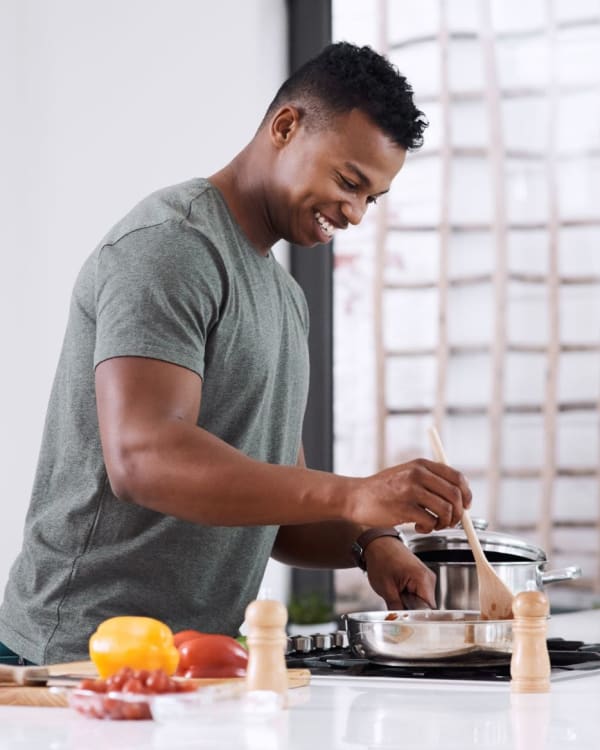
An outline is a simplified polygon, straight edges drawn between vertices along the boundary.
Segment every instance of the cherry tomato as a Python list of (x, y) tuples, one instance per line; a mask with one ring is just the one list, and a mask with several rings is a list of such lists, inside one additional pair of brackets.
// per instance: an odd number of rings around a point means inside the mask
[(132, 677), (127, 680), (123, 685), (122, 692), (131, 693), (136, 693), (140, 694), (146, 692), (144, 684), (138, 679)]
[(201, 637), (207, 634), (191, 629), (187, 629), (179, 632), (174, 635), (174, 645), (178, 648), (180, 644), (186, 641), (191, 640), (197, 637)]
[[(150, 705), (145, 701), (126, 701), (119, 698), (117, 694), (121, 692), (141, 695), (152, 694), (190, 692), (197, 689), (197, 685), (192, 681), (173, 680), (163, 669), (135, 671), (125, 666), (117, 673), (106, 679), (84, 679), (71, 697), (71, 705), (82, 714), (96, 718), (125, 719), (151, 719)], [(90, 699), (88, 691), (102, 694)]]
[(177, 675), (191, 676), (191, 669), (194, 677), (237, 677), (245, 675), (248, 659), (248, 653), (236, 640), (226, 635), (214, 634), (204, 634), (204, 635), (181, 643), (178, 648), (180, 654), (180, 658)]
[(148, 690), (154, 693), (163, 693), (168, 691), (171, 687), (172, 680), (161, 670), (156, 670), (151, 672), (146, 681), (146, 686)]

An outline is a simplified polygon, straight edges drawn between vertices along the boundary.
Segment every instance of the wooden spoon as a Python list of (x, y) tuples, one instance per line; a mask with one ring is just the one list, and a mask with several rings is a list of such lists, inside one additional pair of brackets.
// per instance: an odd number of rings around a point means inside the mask
[[(496, 573), (486, 558), (472, 523), (469, 512), (464, 508), (461, 521), (474, 557), (477, 572), (480, 612), (481, 620), (490, 620), (509, 619), (513, 617), (512, 608), (513, 594)], [(442, 443), (436, 428), (432, 426), (428, 431), (434, 457), (440, 463), (449, 465)]]

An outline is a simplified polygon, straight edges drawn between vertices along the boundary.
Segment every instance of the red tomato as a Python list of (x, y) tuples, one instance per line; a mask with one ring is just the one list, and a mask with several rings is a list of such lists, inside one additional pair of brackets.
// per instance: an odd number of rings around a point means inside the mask
[(194, 666), (188, 669), (183, 676), (187, 679), (208, 678), (221, 678), (244, 677), (246, 673), (246, 667), (234, 668), (230, 666), (225, 666), (220, 668), (204, 666)]
[(174, 634), (174, 645), (178, 648), (180, 644), (188, 640), (191, 640), (197, 637), (201, 637), (207, 634), (191, 629), (186, 630)]
[(180, 658), (177, 674), (189, 677), (208, 677), (237, 677), (245, 675), (248, 658), (248, 653), (236, 640), (226, 635), (214, 634), (206, 634), (181, 643), (178, 647)]

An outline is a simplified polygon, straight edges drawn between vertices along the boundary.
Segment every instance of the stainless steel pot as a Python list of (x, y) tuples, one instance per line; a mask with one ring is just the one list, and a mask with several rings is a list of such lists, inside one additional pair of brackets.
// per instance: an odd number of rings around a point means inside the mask
[(350, 647), (358, 655), (378, 663), (395, 665), (405, 662), (438, 662), (442, 660), (454, 660), (465, 655), (498, 656), (510, 654), (512, 643), (512, 620), (481, 620), (477, 611), (456, 611), (419, 610), (390, 612), (381, 611), (352, 613), (345, 616)]
[[(464, 530), (457, 528), (424, 535), (416, 535), (408, 540), (408, 547), (437, 575), (436, 590), (437, 607), (442, 610), (479, 610), (478, 582), (475, 564)], [(515, 595), (530, 586), (542, 591), (544, 586), (551, 583), (576, 579), (581, 576), (581, 568), (574, 566), (548, 571), (545, 552), (539, 547), (507, 534), (485, 531), (485, 521), (476, 520), (480, 542), (488, 560), (497, 574)]]
[[(479, 609), (478, 579), (475, 562), (441, 562), (425, 561), (427, 565), (437, 576), (435, 593), (437, 606), (440, 610)], [(511, 562), (499, 563), (491, 563), (493, 569), (510, 590), (515, 594), (526, 589), (529, 581), (533, 581), (535, 589), (542, 591), (546, 584), (558, 581), (573, 580), (581, 575), (581, 569), (574, 566), (556, 570), (544, 571), (544, 564), (533, 562)]]

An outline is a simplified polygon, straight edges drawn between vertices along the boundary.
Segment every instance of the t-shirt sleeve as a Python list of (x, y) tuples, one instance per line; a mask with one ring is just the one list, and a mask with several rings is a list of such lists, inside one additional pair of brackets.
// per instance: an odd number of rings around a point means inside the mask
[(122, 356), (138, 356), (164, 360), (187, 368), (204, 377), (205, 348), (211, 329), (218, 321), (227, 287), (226, 274), (220, 255), (208, 239), (198, 232), (177, 223), (168, 222), (163, 225), (138, 229), (119, 239), (116, 243), (103, 246), (99, 252), (96, 271), (96, 340), (94, 356), (94, 367), (106, 359)]

